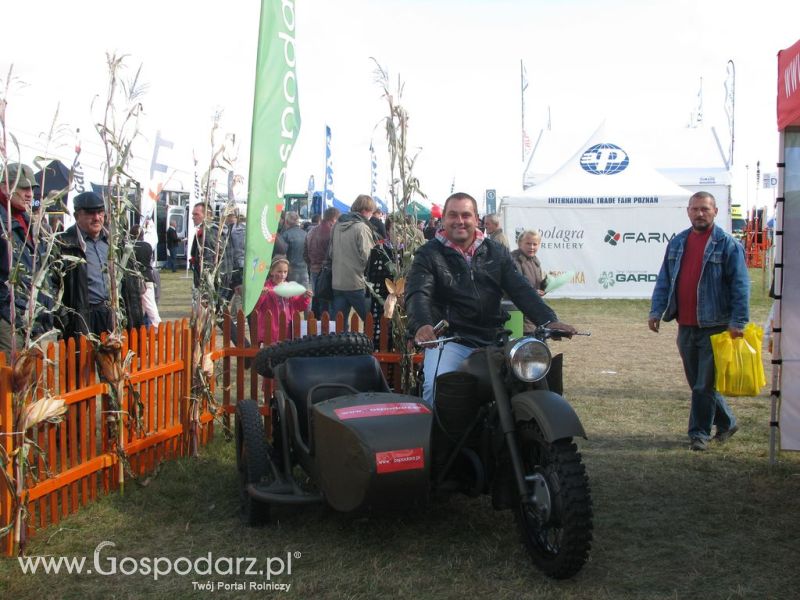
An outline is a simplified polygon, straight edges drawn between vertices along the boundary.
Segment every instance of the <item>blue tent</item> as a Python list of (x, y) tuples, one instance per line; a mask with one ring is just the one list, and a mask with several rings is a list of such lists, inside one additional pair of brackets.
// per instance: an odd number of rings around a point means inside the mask
[(350, 204), (346, 204), (334, 196), (333, 201), (333, 206), (339, 209), (343, 214), (350, 212)]
[(377, 195), (373, 195), (373, 200), (375, 201), (376, 205), (384, 214), (388, 214), (388, 207), (386, 203), (379, 197)]

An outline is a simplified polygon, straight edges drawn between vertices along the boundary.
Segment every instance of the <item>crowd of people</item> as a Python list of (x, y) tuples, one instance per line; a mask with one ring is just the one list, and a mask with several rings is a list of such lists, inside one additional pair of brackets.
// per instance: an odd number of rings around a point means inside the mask
[[(414, 259), (404, 288), (409, 330), (417, 343), (436, 340), (435, 324), (446, 317), (450, 333), (470, 342), (465, 344), (452, 342), (425, 350), (423, 400), (432, 404), (434, 378), (455, 369), (477, 344), (487, 343), (508, 318), (500, 301), (509, 297), (525, 316), (523, 332), (529, 334), (542, 324), (571, 336), (577, 330), (560, 320), (543, 300), (549, 279), (537, 255), (541, 242), (541, 232), (526, 229), (516, 239), (517, 248), (509, 253), (509, 241), (496, 214), (485, 215), (481, 228), (476, 200), (468, 194), (454, 193), (445, 202), (442, 222), (416, 225), (411, 217), (411, 231), (400, 238), (396, 221), (384, 222), (371, 197), (359, 195), (348, 214), (327, 213), (323, 222), (305, 235), (305, 262), (297, 267), (311, 272), (311, 290), (290, 308), (297, 311), (308, 308), (321, 267), (326, 261), (332, 265), (333, 296), (332, 311), (349, 313), (353, 309), (363, 320), (368, 310), (370, 255), (383, 244), (391, 251), (410, 244)], [(653, 294), (648, 324), (651, 330), (658, 333), (660, 320), (678, 320), (678, 347), (692, 395), (688, 432), (691, 450), (705, 451), (711, 439), (724, 443), (739, 430), (734, 413), (715, 388), (714, 361), (709, 337), (724, 330), (739, 338), (749, 318), (749, 284), (743, 249), (736, 240), (713, 223), (718, 210), (713, 195), (700, 191), (690, 198), (687, 213), (692, 226), (676, 236), (668, 245)], [(278, 259), (278, 269), (267, 285), (281, 281), (292, 262)]]
[[(256, 309), (264, 321), (266, 311), (285, 313), (288, 323), (296, 310), (308, 311), (316, 316), (356, 313), (363, 321), (370, 312), (378, 323), (383, 309), (379, 298), (389, 295), (385, 283), (394, 251), (414, 253), (442, 230), (440, 219), (431, 218), (427, 223), (410, 215), (387, 216), (369, 195), (358, 195), (347, 214), (331, 207), (304, 225), (297, 212), (285, 212), (275, 244), (272, 264)], [(55, 325), (65, 337), (89, 333), (97, 335), (112, 328), (110, 283), (106, 272), (109, 247), (104, 200), (94, 192), (83, 192), (74, 199), (75, 224), (59, 234), (55, 253), (64, 268), (54, 270), (53, 287), (62, 290), (62, 310), (55, 313)], [(190, 213), (196, 230), (189, 254), (194, 290), (201, 286), (201, 277), (213, 277), (212, 285), (234, 313), (241, 307), (242, 277), (244, 266), (245, 226), (234, 212), (221, 225), (207, 215), (205, 203), (196, 203)], [(137, 223), (129, 230), (134, 252), (124, 271), (120, 293), (125, 325), (129, 328), (144, 325), (158, 325), (161, 321), (157, 303), (159, 277), (152, 246), (143, 239), (143, 227)], [(12, 234), (21, 253), (19, 258), (29, 265), (35, 249), (28, 231), (35, 180), (28, 165), (8, 165), (8, 179), (14, 193), (0, 205), (0, 218), (10, 206), (13, 216)], [(514, 264), (542, 294), (544, 277), (535, 254), (539, 246), (529, 241), (537, 232), (525, 232), (513, 254)], [(296, 302), (278, 301), (273, 288), (284, 280), (300, 284), (309, 292)], [(175, 272), (179, 242), (174, 221), (166, 227), (167, 269)], [(496, 214), (484, 217), (486, 236), (507, 247), (508, 243)], [(332, 273), (332, 295), (326, 298), (315, 294), (320, 273), (327, 262)], [(7, 302), (0, 307), (0, 348), (10, 350), (8, 306)], [(23, 290), (14, 297), (20, 319), (28, 303)], [(51, 318), (43, 310), (38, 322), (42, 331), (51, 329)], [(8, 281), (8, 260), (1, 257), (0, 280)], [(9, 294), (7, 285), (0, 288), (0, 301)], [(53, 302), (46, 292), (41, 298), (42, 305)], [(257, 332), (258, 342), (265, 342), (265, 330)]]
[[(409, 331), (417, 343), (436, 340), (435, 324), (446, 317), (452, 334), (470, 340), (488, 340), (508, 319), (500, 301), (509, 297), (524, 315), (525, 335), (544, 325), (574, 335), (575, 328), (560, 321), (544, 300), (548, 277), (537, 255), (542, 236), (535, 229), (519, 233), (513, 252), (496, 214), (485, 215), (482, 228), (475, 199), (464, 193), (454, 193), (445, 201), (442, 219), (424, 223), (411, 216), (385, 215), (369, 195), (358, 195), (346, 215), (332, 207), (305, 226), (296, 212), (285, 213), (263, 290), (255, 308), (260, 325), (254, 335), (258, 344), (278, 341), (281, 316), (290, 333), (293, 315), (299, 312), (348, 316), (353, 311), (364, 321), (369, 313), (379, 317), (381, 303), (374, 300), (386, 294), (387, 263), (395, 252), (405, 252), (414, 257), (404, 290)], [(74, 225), (54, 235), (43, 220), (33, 228), (31, 206), (36, 181), (29, 165), (8, 164), (0, 188), (0, 215), (10, 243), (0, 243), (0, 351), (10, 352), (14, 335), (20, 349), (26, 329), (34, 336), (56, 329), (66, 338), (82, 334), (99, 334), (113, 330), (111, 285), (108, 274), (109, 241), (103, 197), (88, 191), (74, 197)], [(661, 320), (678, 320), (678, 349), (692, 394), (688, 433), (692, 450), (706, 450), (711, 439), (726, 441), (739, 430), (735, 416), (716, 388), (711, 336), (724, 330), (739, 338), (750, 317), (748, 277), (742, 245), (713, 223), (718, 210), (713, 195), (700, 191), (690, 198), (687, 213), (692, 226), (670, 240), (653, 294), (648, 326), (657, 334)], [(190, 253), (194, 287), (199, 289), (203, 277), (235, 311), (240, 305), (244, 265), (245, 227), (234, 212), (220, 225), (207, 218), (204, 203), (197, 203), (191, 213), (196, 230)], [(152, 246), (142, 239), (142, 227), (137, 224), (129, 231), (134, 253), (122, 269), (120, 301), (127, 328), (160, 323)], [(454, 370), (478, 342), (450, 343), (425, 351), (423, 398), (431, 404), (433, 377)], [(50, 258), (55, 266), (47, 278), (36, 278), (35, 266)], [(330, 270), (331, 295), (318, 294), (326, 268)], [(174, 224), (167, 231), (168, 250), (175, 246)], [(293, 294), (278, 293), (287, 281), (296, 283)], [(30, 290), (37, 290), (37, 310), (30, 310)], [(171, 251), (167, 269), (175, 269), (175, 255)], [(55, 297), (61, 298), (58, 310), (52, 311)], [(12, 310), (18, 326), (12, 331)]]
[[(13, 338), (17, 349), (22, 350), (26, 331), (34, 341), (42, 335), (58, 332), (65, 338), (83, 334), (97, 335), (113, 330), (111, 283), (108, 274), (109, 241), (105, 225), (105, 206), (102, 198), (94, 192), (83, 192), (74, 198), (75, 225), (54, 234), (45, 219), (33, 220), (31, 210), (34, 190), (38, 185), (28, 164), (10, 163), (6, 168), (0, 182), (0, 216), (5, 224), (11, 216), (10, 243), (0, 243), (0, 351), (11, 352)], [(126, 327), (138, 327), (149, 322), (143, 311), (143, 297), (153, 319), (160, 320), (154, 303), (147, 305), (153, 291), (147, 284), (148, 278), (139, 268), (134, 257), (129, 265), (120, 265), (121, 281), (119, 296)], [(32, 290), (36, 290), (37, 302), (32, 304), (29, 297)], [(12, 293), (15, 327), (11, 327)], [(61, 299), (55, 311), (56, 297)]]

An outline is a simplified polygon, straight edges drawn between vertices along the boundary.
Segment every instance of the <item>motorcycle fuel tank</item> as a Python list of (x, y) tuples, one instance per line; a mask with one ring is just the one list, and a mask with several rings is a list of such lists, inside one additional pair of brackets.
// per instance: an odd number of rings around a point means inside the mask
[(319, 483), (327, 502), (336, 510), (347, 512), (365, 508), (407, 508), (427, 503), (430, 481), (430, 441), (432, 414), (430, 407), (417, 397), (390, 393), (374, 393), (370, 392), (337, 397), (314, 405), (312, 410), (313, 452), (316, 463)]

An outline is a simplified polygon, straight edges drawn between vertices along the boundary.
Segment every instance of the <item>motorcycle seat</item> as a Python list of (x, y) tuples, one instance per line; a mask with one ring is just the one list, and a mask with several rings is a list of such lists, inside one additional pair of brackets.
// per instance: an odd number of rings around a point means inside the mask
[(290, 358), (285, 361), (279, 375), (280, 384), (289, 399), (295, 407), (302, 440), (308, 442), (308, 415), (310, 406), (331, 398), (352, 393), (344, 387), (326, 386), (320, 384), (340, 384), (354, 389), (360, 392), (387, 392), (391, 391), (376, 358), (370, 354), (361, 356), (313, 357), (302, 357)]

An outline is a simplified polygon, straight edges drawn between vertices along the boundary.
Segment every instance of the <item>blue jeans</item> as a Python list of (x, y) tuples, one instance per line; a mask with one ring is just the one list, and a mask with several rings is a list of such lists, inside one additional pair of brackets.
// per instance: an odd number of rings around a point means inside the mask
[(736, 425), (736, 418), (725, 400), (715, 388), (715, 367), (710, 337), (727, 329), (726, 325), (706, 328), (680, 325), (678, 331), (677, 344), (682, 359), (687, 380), (692, 392), (688, 434), (690, 438), (710, 439), (712, 426), (716, 426), (718, 433), (724, 432)]
[(366, 318), (368, 309), (368, 302), (364, 289), (350, 291), (334, 290), (333, 294), (332, 309), (333, 313), (330, 317), (334, 318), (340, 311), (344, 316), (344, 331), (349, 331), (349, 323), (348, 318), (351, 307), (354, 309), (363, 322)]
[(429, 348), (425, 350), (423, 369), (424, 375), (423, 392), (422, 396), (424, 401), (432, 407), (434, 403), (434, 383), (437, 376), (456, 370), (463, 360), (467, 358), (474, 350), (474, 348), (451, 342), (445, 344), (440, 349), (439, 347)]

